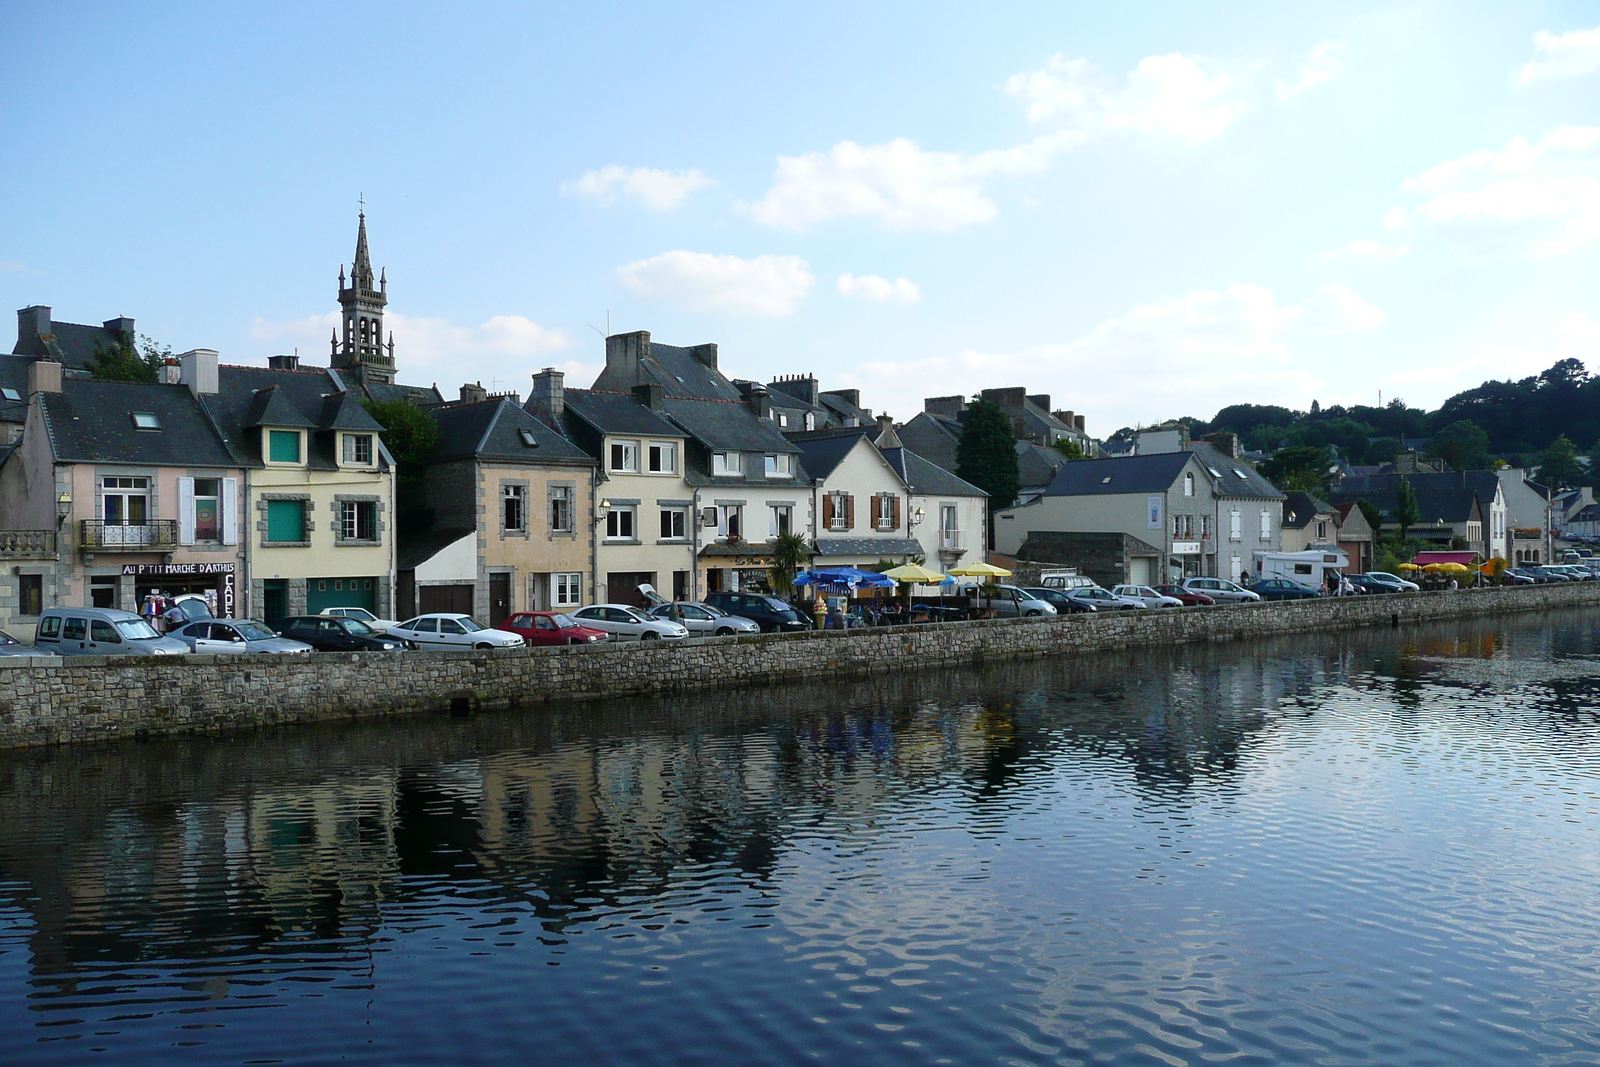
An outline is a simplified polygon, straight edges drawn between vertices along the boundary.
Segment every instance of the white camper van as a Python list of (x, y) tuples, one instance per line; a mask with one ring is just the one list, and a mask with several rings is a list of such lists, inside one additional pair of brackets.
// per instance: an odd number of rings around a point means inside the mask
[(1324, 586), (1328, 572), (1340, 573), (1349, 565), (1348, 555), (1336, 548), (1320, 548), (1297, 552), (1277, 552), (1257, 551), (1253, 553), (1257, 578), (1280, 577), (1314, 591)]

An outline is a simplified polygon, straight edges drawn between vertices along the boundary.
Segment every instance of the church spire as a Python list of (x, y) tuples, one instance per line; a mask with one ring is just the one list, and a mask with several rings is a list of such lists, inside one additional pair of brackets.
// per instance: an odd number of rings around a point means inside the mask
[(383, 314), (387, 302), (386, 275), (381, 283), (377, 283), (371, 263), (363, 202), (359, 217), (355, 257), (346, 286), (341, 266), (339, 299), (342, 309), (342, 337), (336, 340), (333, 364), (337, 369), (353, 369), (363, 383), (393, 383), (394, 363), (392, 343), (384, 345)]
[(352, 266), (351, 279), (352, 286), (368, 290), (373, 289), (373, 273), (370, 260), (364, 210), (359, 215), (358, 235), (354, 261)]

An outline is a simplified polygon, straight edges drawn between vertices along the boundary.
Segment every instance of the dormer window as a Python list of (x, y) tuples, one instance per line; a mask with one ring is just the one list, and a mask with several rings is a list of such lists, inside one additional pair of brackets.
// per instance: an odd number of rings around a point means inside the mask
[(370, 466), (373, 460), (373, 439), (371, 434), (346, 434), (343, 438), (343, 461), (345, 465), (360, 466)]
[(301, 435), (299, 431), (291, 430), (267, 430), (268, 442), (267, 457), (270, 462), (279, 463), (301, 463)]
[(714, 476), (740, 476), (743, 472), (742, 454), (737, 452), (712, 452), (712, 472)]
[(158, 416), (153, 413), (133, 412), (131, 416), (135, 428), (141, 430), (160, 430), (161, 426)]
[(793, 456), (789, 454), (770, 454), (765, 456), (765, 473), (768, 478), (793, 478)]

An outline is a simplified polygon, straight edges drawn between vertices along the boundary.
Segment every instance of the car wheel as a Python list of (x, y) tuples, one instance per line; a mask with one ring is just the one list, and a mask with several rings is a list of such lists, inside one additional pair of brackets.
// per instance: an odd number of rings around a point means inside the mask
[(1042, 613), (1036, 610), (1031, 610), (1026, 613), (1026, 617), (1038, 617), (1042, 615)]
[(473, 646), (477, 650), (488, 650), (494, 647), (487, 643), (478, 643)]
[(733, 629), (725, 627), (716, 629), (715, 636), (732, 636), (735, 632)]
[(646, 631), (640, 634), (640, 641), (651, 641), (660, 639), (660, 635), (653, 631)]

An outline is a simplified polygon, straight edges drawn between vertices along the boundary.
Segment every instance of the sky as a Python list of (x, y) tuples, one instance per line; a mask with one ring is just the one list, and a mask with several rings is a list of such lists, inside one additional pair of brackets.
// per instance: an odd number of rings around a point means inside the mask
[(386, 267), (400, 380), (455, 390), (466, 380), (526, 394), (531, 372), (554, 365), (585, 387), (604, 362), (603, 333), (645, 330), (666, 344), (717, 343), (728, 376), (763, 380), (807, 372), (904, 421), (926, 398), (1020, 385), (1086, 417), (1091, 435), (1250, 401), (1300, 408), (1396, 399), (1427, 408), (1486, 379), (1522, 378), (1570, 356), (1600, 367), (1600, 3), (1285, 3), (741, 4), (29, 4), (9, 0), (0, 56), (0, 301), (51, 306), (58, 321), (98, 322), (125, 314), (163, 346), (218, 349), (225, 363), (259, 364), (280, 351), (326, 362), (340, 265), (352, 260), (359, 198), (365, 201), (374, 266)]

